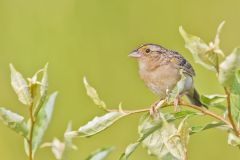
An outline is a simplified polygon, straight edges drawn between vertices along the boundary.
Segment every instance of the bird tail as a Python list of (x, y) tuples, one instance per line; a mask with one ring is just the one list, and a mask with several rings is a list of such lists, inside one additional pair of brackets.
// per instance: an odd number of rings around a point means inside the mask
[(191, 103), (197, 106), (202, 107), (209, 108), (207, 106), (201, 103), (199, 94), (198, 93), (196, 89), (194, 88), (193, 92), (190, 94), (191, 93), (187, 94), (187, 97)]

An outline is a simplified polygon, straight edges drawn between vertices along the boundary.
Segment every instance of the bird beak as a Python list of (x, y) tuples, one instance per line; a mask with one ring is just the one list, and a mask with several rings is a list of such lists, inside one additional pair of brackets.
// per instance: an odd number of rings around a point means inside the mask
[(142, 56), (135, 50), (133, 51), (127, 56), (135, 58), (140, 58)]

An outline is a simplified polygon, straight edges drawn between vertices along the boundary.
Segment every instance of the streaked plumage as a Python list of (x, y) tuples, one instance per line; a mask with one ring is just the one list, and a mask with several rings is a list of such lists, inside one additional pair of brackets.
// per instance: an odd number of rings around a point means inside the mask
[(199, 97), (194, 87), (193, 81), (193, 77), (195, 74), (194, 70), (190, 63), (188, 63), (184, 57), (175, 51), (169, 50), (161, 46), (153, 44), (146, 44), (141, 46), (132, 52), (129, 56), (137, 58), (139, 66), (139, 73), (141, 78), (152, 92), (157, 95), (162, 99), (166, 97), (168, 93), (175, 87), (176, 83), (180, 80), (181, 76), (180, 72), (181, 68), (187, 79), (185, 84), (184, 89), (181, 94), (182, 95), (186, 94), (191, 102), (198, 106), (202, 106), (201, 102), (199, 101)]

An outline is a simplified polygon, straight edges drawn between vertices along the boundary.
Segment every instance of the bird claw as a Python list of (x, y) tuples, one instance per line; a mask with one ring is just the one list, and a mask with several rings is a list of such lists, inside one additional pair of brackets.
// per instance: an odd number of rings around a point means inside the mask
[(180, 97), (179, 96), (175, 98), (174, 101), (174, 111), (177, 112), (181, 111), (181, 109), (179, 105), (181, 100), (180, 101)]
[(161, 101), (156, 101), (151, 107), (149, 111), (151, 116), (156, 118), (160, 117), (159, 116), (158, 108), (161, 106), (163, 106), (161, 105), (165, 103), (165, 100), (159, 100)]

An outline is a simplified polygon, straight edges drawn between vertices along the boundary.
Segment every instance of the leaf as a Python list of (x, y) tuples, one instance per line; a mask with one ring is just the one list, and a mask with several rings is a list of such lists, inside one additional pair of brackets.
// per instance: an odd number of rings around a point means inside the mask
[(63, 153), (65, 149), (65, 144), (60, 141), (60, 140), (56, 138), (55, 137), (51, 143), (43, 143), (45, 144), (41, 145), (41, 148), (46, 147), (51, 147), (52, 152), (57, 160), (61, 160), (62, 158)]
[(226, 58), (220, 65), (219, 72), (219, 78), (218, 76), (219, 81), (222, 85), (227, 87), (231, 87), (232, 84), (234, 80), (236, 71), (239, 69), (240, 65), (240, 48), (235, 48), (232, 53), (228, 56)]
[(187, 116), (190, 116), (188, 117), (196, 115), (201, 115), (201, 113), (193, 112), (195, 111), (186, 110), (182, 110), (182, 111), (170, 113), (165, 114), (164, 116), (167, 121), (170, 122), (174, 121), (178, 119), (183, 118)]
[[(69, 137), (65, 137), (64, 142), (61, 142), (58, 138), (54, 138), (52, 142), (48, 142), (41, 145), (41, 148), (50, 147), (51, 147), (52, 152), (54, 155), (56, 159), (61, 160), (66, 160), (68, 159), (68, 155), (69, 151), (73, 149), (76, 150), (77, 148), (76, 146), (72, 144), (72, 139)], [(69, 122), (67, 129), (65, 133), (71, 131), (71, 122)]]
[(215, 68), (213, 62), (214, 56), (210, 54), (205, 54), (210, 51), (210, 49), (209, 47), (203, 40), (196, 36), (189, 34), (184, 30), (182, 26), (180, 26), (179, 29), (179, 31), (181, 35), (185, 41), (185, 47), (191, 52), (194, 59), (196, 63), (202, 64), (201, 65), (209, 70), (215, 71)]
[(180, 93), (182, 93), (184, 90), (187, 79), (187, 78), (184, 74), (183, 70), (181, 68), (180, 72), (181, 76), (181, 79), (178, 81), (176, 85), (173, 89), (169, 95), (168, 99), (169, 99), (170, 102), (176, 99), (178, 95), (179, 97)]
[(90, 121), (86, 124), (78, 129), (78, 131), (74, 131), (66, 133), (65, 136), (75, 137), (79, 136), (80, 137), (89, 137), (98, 133), (104, 130), (109, 127), (113, 124), (118, 120), (124, 116), (126, 115), (126, 114), (119, 112), (110, 112), (100, 117), (96, 117), (92, 120)]
[(213, 44), (209, 46), (213, 49), (214, 52), (222, 56), (223, 58), (224, 56), (224, 54), (222, 50), (221, 51), (219, 44), (220, 46), (220, 34), (223, 27), (225, 23), (225, 21), (222, 21), (219, 26), (218, 25), (217, 31), (214, 42), (209, 44)]
[(125, 150), (125, 151), (121, 156), (119, 159), (120, 160), (127, 160), (130, 155), (134, 152), (141, 143), (140, 142), (136, 142), (136, 143), (129, 144)]
[(234, 118), (237, 123), (237, 126), (240, 127), (240, 95), (235, 94), (231, 93), (230, 96), (230, 102), (232, 110), (232, 114)]
[(93, 153), (87, 158), (85, 159), (88, 160), (105, 160), (108, 155), (112, 152), (114, 148), (112, 147), (107, 147), (109, 148), (105, 148), (99, 149)]
[(45, 101), (47, 96), (48, 84), (48, 74), (47, 72), (48, 68), (48, 64), (46, 64), (44, 68), (41, 70), (43, 73), (42, 79), (40, 85), (40, 97), (38, 101), (34, 110), (34, 116), (35, 118), (43, 105)]
[(30, 105), (32, 102), (32, 100), (28, 85), (27, 84), (27, 83), (21, 74), (22, 73), (20, 73), (16, 70), (12, 64), (10, 64), (11, 76), (11, 84), (18, 97), (19, 101), (23, 103), (25, 105)]
[(85, 76), (83, 79), (84, 85), (87, 91), (87, 95), (93, 100), (93, 102), (101, 108), (105, 110), (106, 110), (107, 107), (106, 106), (105, 102), (100, 99), (96, 90), (91, 86), (89, 84)]
[[(143, 128), (141, 129), (143, 133), (140, 138), (139, 138), (137, 142), (130, 144), (129, 144), (125, 150), (125, 152), (121, 155), (120, 160), (127, 160), (130, 155), (134, 152), (144, 139), (154, 132), (162, 127), (162, 121), (156, 121), (155, 125), (153, 125), (147, 128), (143, 129)], [(188, 117), (196, 115), (200, 114), (199, 113), (187, 110), (183, 110), (179, 112), (169, 113), (164, 115), (165, 119), (169, 122), (171, 122), (181, 118)], [(149, 115), (146, 115), (141, 118), (143, 121)], [(181, 136), (183, 133), (183, 129), (180, 129), (179, 132), (181, 132)], [(165, 160), (167, 157), (164, 156)], [(170, 157), (169, 154), (168, 157)], [(173, 158), (172, 155), (171, 158)], [(144, 122), (139, 122), (142, 123)]]
[(28, 134), (28, 130), (27, 125), (24, 121), (24, 117), (21, 116), (11, 111), (4, 108), (0, 107), (0, 120), (7, 126), (13, 130), (17, 133), (21, 135), (26, 138)]
[(203, 126), (197, 126), (191, 127), (190, 131), (190, 135), (203, 131), (208, 129), (220, 127), (226, 127), (226, 124), (223, 122), (212, 122), (210, 123), (209, 123)]
[(234, 146), (234, 147), (238, 147), (240, 150), (240, 138), (233, 134), (234, 133), (229, 133), (228, 136), (228, 144)]
[[(76, 150), (77, 150), (77, 148), (72, 142), (72, 137), (70, 137), (64, 136), (64, 142), (65, 148), (62, 155), (64, 156), (62, 156), (63, 158), (61, 159), (65, 160), (69, 159), (68, 158), (69, 151), (73, 149)], [(67, 129), (64, 134), (65, 135), (67, 133), (72, 131), (72, 123), (70, 122), (69, 121)]]
[(187, 145), (189, 141), (190, 136), (189, 133), (189, 128), (187, 123), (187, 119), (191, 116), (186, 116), (180, 123), (178, 127), (178, 135), (180, 139), (181, 143), (183, 146), (185, 154), (187, 153)]
[[(53, 110), (54, 108), (55, 101), (57, 94), (57, 92), (54, 92), (48, 97), (43, 105), (43, 106), (39, 112), (39, 113), (36, 118), (35, 126), (33, 132), (32, 149), (33, 157), (37, 149), (40, 143), (51, 119)], [(27, 148), (25, 148), (26, 153), (28, 154), (28, 145)]]
[(224, 102), (226, 99), (226, 95), (214, 94), (212, 95), (201, 95), (201, 98), (200, 96), (201, 101), (204, 105), (218, 108), (222, 110), (226, 110), (226, 107), (221, 103)]
[[(161, 113), (159, 117), (160, 118), (154, 119), (149, 115), (142, 118), (141, 118), (139, 126), (139, 131), (140, 137), (144, 137), (144, 134), (149, 133), (146, 131), (152, 131), (150, 130), (154, 131), (146, 137), (142, 142), (143, 146), (147, 148), (149, 153), (150, 154), (155, 156), (159, 158), (162, 158), (168, 155), (169, 153), (174, 157), (181, 160), (185, 158), (185, 154), (184, 149), (178, 136), (174, 136), (177, 134), (177, 130), (173, 124), (167, 122), (163, 115)], [(155, 129), (156, 123), (158, 127), (156, 127)], [(160, 125), (161, 123), (162, 120), (162, 126)], [(155, 128), (154, 129), (154, 130), (151, 129)]]
[(40, 89), (40, 93), (41, 97), (46, 96), (48, 88), (48, 73), (47, 72), (48, 68), (48, 64), (46, 64), (43, 70), (43, 76), (41, 82)]

